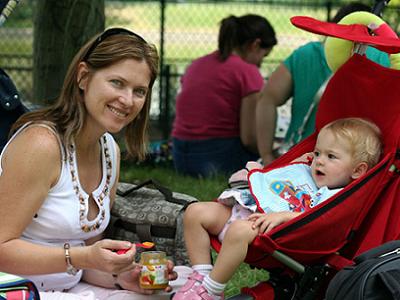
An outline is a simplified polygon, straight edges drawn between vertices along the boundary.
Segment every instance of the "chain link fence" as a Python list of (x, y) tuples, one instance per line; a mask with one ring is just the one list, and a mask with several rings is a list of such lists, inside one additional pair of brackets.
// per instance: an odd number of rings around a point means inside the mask
[[(159, 50), (161, 58), (161, 78), (156, 82), (151, 110), (151, 117), (159, 123), (161, 130), (160, 135), (166, 138), (169, 133), (170, 127), (174, 114), (175, 96), (179, 89), (179, 79), (187, 66), (192, 60), (216, 49), (219, 23), (224, 18), (230, 15), (238, 16), (249, 13), (259, 14), (267, 18), (274, 27), (278, 38), (278, 44), (269, 56), (265, 58), (260, 70), (266, 78), (284, 58), (288, 56), (295, 48), (309, 41), (323, 38), (291, 26), (290, 17), (297, 15), (306, 15), (322, 20), (327, 20), (333, 16), (344, 1), (269, 0), (247, 1), (194, 1), (186, 0), (164, 1), (139, 1), (129, 0), (121, 1), (105, 0), (106, 27), (115, 26), (127, 27), (141, 35), (148, 41), (156, 45)], [(32, 46), (34, 10), (36, 0), (26, 0), (16, 7), (10, 18), (0, 30), (0, 66), (9, 73), (25, 100), (30, 100), (32, 96)], [(390, 6), (385, 9), (383, 17), (395, 30), (399, 31), (399, 14), (400, 10), (398, 6)], [(372, 3), (366, 0), (367, 5)]]

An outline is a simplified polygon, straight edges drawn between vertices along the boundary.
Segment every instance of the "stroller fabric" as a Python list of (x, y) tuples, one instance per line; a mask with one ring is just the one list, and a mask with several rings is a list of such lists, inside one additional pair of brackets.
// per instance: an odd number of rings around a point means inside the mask
[[(337, 270), (350, 263), (355, 256), (363, 252), (400, 237), (400, 215), (399, 186), (400, 154), (399, 150), (400, 126), (400, 96), (394, 88), (400, 86), (400, 71), (383, 67), (356, 53), (332, 77), (321, 99), (316, 116), (316, 132), (265, 168), (272, 169), (286, 165), (296, 158), (313, 150), (318, 132), (324, 125), (339, 118), (354, 117), (366, 118), (377, 124), (381, 130), (384, 149), (381, 161), (364, 176), (356, 180), (322, 203), (288, 222), (278, 226), (268, 233), (257, 237), (250, 246), (245, 262), (256, 267), (270, 269), (288, 268), (273, 257), (274, 251), (278, 250), (304, 265), (309, 266), (328, 263)], [(212, 245), (218, 251), (221, 245), (213, 238)]]
[(315, 19), (310, 17), (302, 16), (297, 16), (292, 18), (291, 17), (291, 22), (296, 26), (310, 32), (343, 39), (374, 46), (378, 49), (390, 54), (399, 52), (398, 50), (400, 46), (400, 40), (396, 37), (394, 32), (389, 32), (385, 31), (383, 35), (371, 35), (369, 30), (366, 25), (356, 24), (346, 25), (321, 21)]

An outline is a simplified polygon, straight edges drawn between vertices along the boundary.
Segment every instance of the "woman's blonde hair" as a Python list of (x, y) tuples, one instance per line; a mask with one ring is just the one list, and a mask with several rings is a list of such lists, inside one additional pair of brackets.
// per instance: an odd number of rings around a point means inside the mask
[(347, 141), (351, 148), (352, 156), (356, 163), (365, 162), (368, 164), (368, 168), (370, 168), (377, 164), (380, 158), (382, 152), (381, 135), (380, 129), (373, 123), (367, 120), (360, 118), (342, 118), (334, 121), (324, 126), (321, 131), (324, 130), (330, 130), (335, 136), (335, 137), (343, 139)]
[[(125, 139), (127, 150), (130, 155), (139, 159), (144, 159), (146, 151), (147, 133), (151, 96), (151, 91), (158, 74), (158, 63), (159, 59), (157, 51), (154, 45), (149, 44), (142, 38), (134, 33), (124, 29), (112, 28), (94, 37), (82, 47), (73, 59), (66, 74), (61, 92), (55, 103), (46, 108), (23, 115), (13, 126), (11, 134), (25, 123), (30, 122), (42, 122), (47, 123), (54, 127), (60, 135), (64, 148), (72, 143), (74, 139), (82, 129), (87, 113), (83, 98), (83, 94), (78, 85), (78, 67), (81, 62), (86, 62), (89, 68), (89, 72), (88, 76), (92, 76), (97, 71), (108, 67), (125, 59), (134, 59), (138, 61), (145, 61), (149, 67), (151, 76), (145, 103), (142, 109), (134, 121), (127, 125), (125, 129)], [(113, 33), (105, 36), (106, 33), (111, 31)]]

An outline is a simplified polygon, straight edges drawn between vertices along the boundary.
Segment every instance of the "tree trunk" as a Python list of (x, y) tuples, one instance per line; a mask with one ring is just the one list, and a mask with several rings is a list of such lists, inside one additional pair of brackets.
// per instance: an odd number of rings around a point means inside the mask
[(41, 0), (37, 2), (36, 15), (34, 25), (33, 66), (33, 103), (41, 105), (47, 105), (53, 102), (58, 96), (61, 89), (66, 71), (72, 59), (81, 46), (95, 34), (103, 30), (105, 21), (104, 10), (104, 0)]

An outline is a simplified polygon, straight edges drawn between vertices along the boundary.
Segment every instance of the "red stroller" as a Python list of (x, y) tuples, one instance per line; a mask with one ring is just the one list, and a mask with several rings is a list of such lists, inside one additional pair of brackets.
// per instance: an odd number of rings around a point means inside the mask
[[(315, 133), (268, 166), (270, 168), (282, 166), (305, 153), (313, 150), (318, 131), (326, 124), (338, 118), (359, 117), (368, 119), (376, 123), (382, 131), (384, 147), (384, 154), (380, 162), (363, 177), (355, 181), (326, 201), (296, 218), (277, 227), (267, 234), (257, 237), (250, 246), (245, 262), (256, 267), (271, 270), (271, 280), (260, 284), (253, 288), (245, 288), (242, 292), (258, 299), (322, 299), (327, 284), (336, 271), (351, 263), (355, 256), (367, 250), (392, 240), (400, 239), (400, 149), (400, 94), (394, 91), (400, 86), (400, 71), (383, 67), (355, 53), (332, 77), (321, 99), (317, 112)], [(296, 287), (293, 293), (286, 292), (287, 286), (279, 290), (280, 281)], [(392, 52), (400, 52), (400, 43), (389, 45)], [(214, 238), (211, 244), (218, 252), (221, 244)], [(241, 296), (230, 299), (252, 299)], [(283, 276), (283, 280), (274, 280)]]

